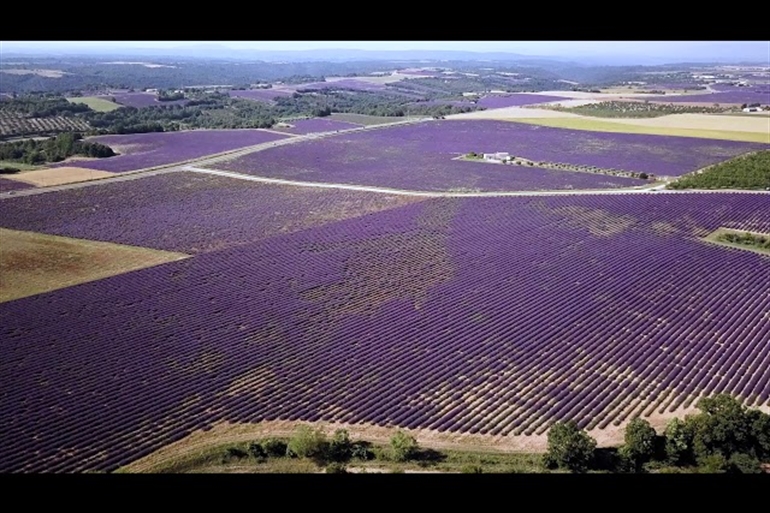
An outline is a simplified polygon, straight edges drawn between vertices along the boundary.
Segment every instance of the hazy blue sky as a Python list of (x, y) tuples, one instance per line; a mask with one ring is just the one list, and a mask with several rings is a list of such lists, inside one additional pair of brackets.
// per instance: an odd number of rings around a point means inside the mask
[(721, 59), (730, 58), (770, 62), (770, 41), (742, 41), (738, 42), (718, 41), (642, 41), (598, 41), (539, 41), (535, 42), (515, 41), (178, 41), (130, 41), (84, 42), (71, 41), (59, 42), (38, 42), (30, 41), (16, 42), (0, 41), (0, 52), (12, 52), (16, 49), (33, 48), (53, 48), (58, 52), (88, 48), (179, 48), (202, 45), (220, 45), (231, 48), (272, 51), (279, 50), (344, 49), (377, 50), (454, 50), (488, 52), (507, 52), (538, 56), (600, 56), (643, 55), (649, 58), (691, 58), (699, 60), (710, 58)]

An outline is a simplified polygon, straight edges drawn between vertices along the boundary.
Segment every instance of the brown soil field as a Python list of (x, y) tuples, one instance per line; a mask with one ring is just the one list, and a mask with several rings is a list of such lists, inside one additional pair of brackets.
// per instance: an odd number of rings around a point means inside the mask
[(8, 179), (26, 183), (39, 187), (59, 185), (110, 177), (116, 175), (116, 173), (109, 172), (76, 167), (58, 167), (25, 172), (7, 176)]
[(0, 228), (0, 303), (96, 280), (123, 273), (189, 257), (189, 255), (130, 246), (48, 235)]

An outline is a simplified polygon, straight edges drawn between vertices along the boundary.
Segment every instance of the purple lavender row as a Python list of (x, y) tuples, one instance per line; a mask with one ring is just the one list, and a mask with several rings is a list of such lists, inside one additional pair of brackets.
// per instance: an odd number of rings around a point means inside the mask
[[(721, 353), (740, 354), (746, 361), (731, 362), (708, 350), (700, 354), (725, 368), (707, 368), (696, 353), (675, 357), (691, 345), (693, 333), (707, 339), (715, 328), (734, 335), (743, 326), (758, 326), (757, 314), (768, 307), (767, 259), (748, 252), (718, 248), (690, 239), (699, 230), (747, 219), (770, 226), (763, 195), (531, 198), (468, 200), (431, 200), (227, 250), (0, 305), (3, 344), (0, 372), (11, 386), (0, 399), (5, 437), (0, 442), (0, 463), (5, 471), (115, 467), (209, 422), (280, 418), (361, 421), (472, 432), (510, 433), (544, 428), (555, 419), (573, 417), (586, 425), (642, 388), (648, 388), (683, 365), (694, 372), (690, 379), (666, 385), (679, 392), (722, 371), (745, 375), (766, 346), (767, 329), (722, 342)], [(767, 399), (769, 375), (755, 366), (752, 390)], [(635, 374), (611, 376), (614, 369), (631, 368)], [(711, 388), (724, 391), (726, 381)]]
[(416, 201), (412, 198), (353, 191), (301, 188), (264, 184), (218, 176), (187, 172), (177, 172), (157, 175), (125, 182), (101, 184), (81, 189), (73, 189), (0, 201), (0, 227), (190, 253), (206, 252), (264, 239), (274, 235), (309, 228), (346, 217), (354, 217)]
[(186, 104), (188, 100), (184, 99), (180, 100), (162, 101), (157, 100), (157, 96), (155, 93), (133, 92), (127, 92), (101, 96), (99, 97), (110, 101), (113, 97), (116, 103), (125, 106), (137, 108), (144, 108), (153, 106), (174, 105), (182, 105)]
[(562, 189), (571, 184), (576, 188), (610, 187), (638, 185), (640, 181), (610, 176), (557, 171), (527, 170), (525, 166), (506, 166), (451, 160), (468, 152), (487, 153), (503, 151), (532, 160), (590, 166), (668, 176), (678, 176), (747, 152), (769, 148), (768, 144), (653, 135), (593, 132), (498, 121), (445, 120), (390, 127), (378, 130), (345, 134), (333, 138), (304, 142), (243, 156), (232, 161), (216, 164), (219, 168), (262, 176), (313, 181), (326, 181), (422, 190), (446, 190), (460, 187), (487, 190), (505, 190)]
[(759, 90), (739, 90), (721, 92), (705, 94), (685, 95), (673, 96), (675, 95), (669, 95), (645, 98), (650, 101), (654, 101), (676, 103), (680, 103), (684, 102), (695, 103), (729, 104), (758, 103), (765, 105), (770, 104), (770, 90), (765, 89)]
[(33, 185), (18, 181), (4, 178), (0, 177), (0, 192), (3, 192), (26, 189), (34, 187)]
[(190, 131), (96, 136), (87, 140), (114, 146), (119, 152), (122, 146), (128, 146), (127, 153), (101, 159), (71, 161), (58, 164), (52, 167), (75, 166), (113, 172), (121, 172), (130, 171), (174, 163), (249, 146), (286, 138), (282, 135), (257, 129), (244, 129), (242, 130), (200, 130)]

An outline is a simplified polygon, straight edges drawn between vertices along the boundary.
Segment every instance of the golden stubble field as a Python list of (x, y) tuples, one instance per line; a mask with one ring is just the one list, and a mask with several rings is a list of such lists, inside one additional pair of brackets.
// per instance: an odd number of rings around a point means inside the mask
[(185, 254), (96, 241), (85, 240), (0, 228), (0, 303), (55, 290), (189, 257)]
[(116, 176), (116, 173), (69, 166), (68, 167), (50, 168), (31, 171), (27, 171), (12, 175), (4, 175), (5, 178), (16, 181), (30, 184), (37, 187), (43, 187), (73, 183)]

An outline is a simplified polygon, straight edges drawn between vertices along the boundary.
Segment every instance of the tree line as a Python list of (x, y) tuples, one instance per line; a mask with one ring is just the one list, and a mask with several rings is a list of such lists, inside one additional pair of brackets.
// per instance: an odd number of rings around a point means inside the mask
[(114, 156), (114, 151), (109, 147), (100, 143), (83, 141), (81, 135), (69, 132), (44, 140), (29, 140), (0, 143), (0, 160), (35, 165), (53, 162), (59, 162), (71, 156), (76, 155), (95, 158), (102, 158)]
[(762, 462), (770, 461), (770, 415), (755, 409), (748, 409), (736, 399), (726, 394), (720, 394), (701, 399), (698, 404), (699, 413), (670, 421), (662, 435), (658, 435), (646, 420), (635, 418), (626, 427), (623, 444), (619, 449), (597, 450), (596, 441), (572, 421), (555, 423), (548, 432), (548, 450), (544, 457), (544, 464), (551, 469), (561, 468), (574, 472), (584, 472), (598, 469), (618, 472), (649, 472), (762, 473)]

